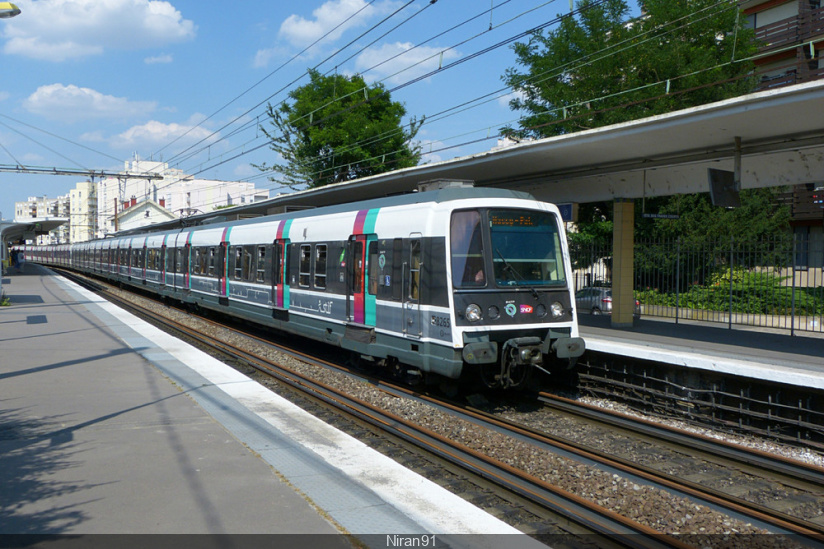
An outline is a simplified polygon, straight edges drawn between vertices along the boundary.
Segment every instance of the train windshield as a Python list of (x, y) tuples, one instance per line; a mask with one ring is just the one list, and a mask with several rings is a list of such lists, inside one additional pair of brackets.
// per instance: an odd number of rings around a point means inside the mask
[(492, 263), (495, 282), (499, 286), (562, 286), (566, 285), (561, 237), (555, 216), (548, 212), (521, 210), (500, 209), (488, 211)]

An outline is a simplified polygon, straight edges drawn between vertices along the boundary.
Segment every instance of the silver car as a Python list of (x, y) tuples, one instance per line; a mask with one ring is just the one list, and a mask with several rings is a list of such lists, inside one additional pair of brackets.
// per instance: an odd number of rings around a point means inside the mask
[[(612, 314), (612, 290), (608, 287), (584, 287), (575, 294), (576, 306), (579, 313), (590, 313), (594, 315), (607, 314)], [(634, 315), (640, 317), (640, 302), (636, 299)]]

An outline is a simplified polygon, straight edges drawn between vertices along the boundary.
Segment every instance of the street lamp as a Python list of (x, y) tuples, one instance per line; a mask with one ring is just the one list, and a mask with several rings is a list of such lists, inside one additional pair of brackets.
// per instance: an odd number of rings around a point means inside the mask
[(19, 15), (21, 11), (14, 3), (10, 2), (0, 2), (0, 18), (10, 18)]

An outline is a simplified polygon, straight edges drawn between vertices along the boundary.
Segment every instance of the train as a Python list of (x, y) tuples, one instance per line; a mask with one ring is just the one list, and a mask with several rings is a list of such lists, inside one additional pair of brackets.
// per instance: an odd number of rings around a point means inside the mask
[(354, 362), (385, 369), (413, 383), (479, 384), (490, 389), (523, 389), (538, 372), (561, 379), (573, 371), (586, 346), (578, 331), (569, 254), (564, 226), (558, 207), (521, 192), (461, 184), (399, 195), (228, 222), (221, 221), (154, 231), (150, 228), (82, 243), (23, 247), (27, 261), (66, 268), (144, 290), (165, 298), (244, 319), (280, 332), (302, 336), (341, 348)]

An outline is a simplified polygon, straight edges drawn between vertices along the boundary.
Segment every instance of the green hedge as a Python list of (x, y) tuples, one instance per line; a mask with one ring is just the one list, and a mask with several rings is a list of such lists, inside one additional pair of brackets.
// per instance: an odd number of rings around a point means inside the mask
[[(790, 277), (780, 277), (767, 273), (755, 273), (736, 268), (732, 274), (732, 313), (790, 315), (793, 311), (793, 288), (781, 284)], [(730, 311), (730, 270), (726, 270), (712, 276), (706, 285), (693, 284), (678, 296), (678, 305), (683, 308), (719, 311)], [(824, 287), (819, 286), (815, 288), (795, 288), (795, 315), (824, 315)], [(646, 305), (676, 307), (676, 294), (672, 292), (663, 293), (653, 287), (635, 291), (637, 300)]]

